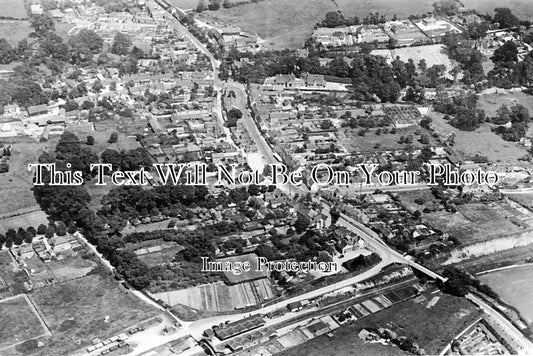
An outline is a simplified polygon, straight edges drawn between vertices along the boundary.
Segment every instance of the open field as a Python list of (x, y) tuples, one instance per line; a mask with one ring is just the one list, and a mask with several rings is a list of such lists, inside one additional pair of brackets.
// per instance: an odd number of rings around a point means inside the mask
[(80, 256), (75, 256), (67, 259), (51, 261), (46, 264), (48, 268), (52, 273), (57, 281), (61, 283), (70, 280), (80, 278), (86, 275), (98, 265), (97, 263), (88, 259), (85, 259)]
[(0, 217), (0, 233), (5, 233), (5, 231), (11, 228), (16, 230), (20, 227), (26, 228), (30, 226), (36, 228), (41, 224), (48, 224), (48, 218), (46, 214), (41, 210), (37, 210), (32, 212), (24, 213), (19, 215), (3, 218)]
[(533, 20), (533, 3), (529, 0), (462, 0), (463, 6), (470, 8), (478, 10), (486, 13), (492, 16), (494, 15), (494, 9), (499, 8), (506, 7), (511, 9), (512, 13), (518, 17), (523, 20)]
[(496, 203), (484, 204), (478, 204), (467, 204), (457, 206), (458, 213), (452, 213), (444, 211), (433, 212), (428, 214), (423, 214), (424, 219), (428, 220), (432, 226), (450, 234), (458, 239), (463, 246), (486, 241), (503, 236), (523, 232), (523, 229), (510, 221), (500, 205)]
[(0, 354), (2, 349), (22, 342), (26, 340), (40, 336), (47, 333), (46, 327), (41, 324), (41, 319), (30, 304), (26, 295), (20, 295), (0, 301), (0, 313), (1, 317), (0, 330)]
[(492, 272), (478, 276), (481, 281), (487, 284), (496, 291), (501, 298), (506, 302), (517, 309), (520, 313), (529, 323), (533, 322), (533, 266), (527, 265), (518, 267)]
[[(131, 295), (110, 278), (95, 274), (78, 279), (37, 289), (32, 294), (32, 298), (37, 308), (52, 332), (52, 340), (47, 340), (41, 352), (46, 356), (47, 347), (53, 348), (55, 354), (72, 354), (72, 351), (90, 343), (96, 337), (104, 339), (115, 334), (132, 325), (156, 315), (156, 310), (152, 307), (139, 301), (136, 297)], [(106, 316), (109, 316), (109, 323), (104, 322)]]
[[(414, 132), (418, 130), (423, 134), (427, 135), (431, 144), (435, 144), (434, 140), (431, 136), (428, 131), (418, 126), (413, 126), (411, 127), (396, 129), (396, 134), (389, 134), (391, 133), (376, 135), (375, 133), (378, 128), (369, 129), (369, 132), (362, 136), (358, 135), (359, 128), (343, 128), (339, 130), (338, 135), (340, 144), (350, 152), (361, 152), (374, 151), (393, 150), (404, 149), (407, 144), (398, 142), (401, 136), (405, 136), (412, 135), (413, 141), (411, 145), (415, 148), (420, 148), (425, 146), (418, 141), (419, 137)], [(375, 148), (376, 144), (379, 144), (379, 148)]]
[[(475, 131), (462, 131), (455, 128), (450, 125), (443, 118), (445, 115), (431, 111), (429, 115), (433, 120), (432, 126), (440, 133), (443, 134), (451, 132), (455, 132), (455, 144), (453, 148), (464, 155), (473, 156), (477, 154), (488, 157), (489, 161), (502, 162), (518, 162), (518, 158), (522, 157), (527, 153), (526, 149), (516, 143), (504, 141), (502, 138), (491, 131), (489, 125), (484, 124)], [(483, 103), (479, 108), (484, 108)], [(487, 111), (487, 115), (490, 115), (490, 111)]]
[(372, 54), (379, 55), (386, 57), (388, 62), (391, 62), (399, 56), (402, 61), (406, 62), (411, 58), (417, 66), (422, 58), (426, 61), (428, 67), (435, 65), (445, 65), (447, 71), (451, 70), (454, 66), (452, 62), (444, 51), (444, 45), (436, 44), (434, 45), (407, 47), (390, 50), (376, 50), (372, 51)]
[(0, 20), (0, 31), (1, 37), (6, 39), (13, 47), (21, 40), (28, 37), (32, 30), (28, 21), (18, 21), (4, 20)]
[(484, 94), (479, 96), (478, 106), (484, 110), (488, 116), (495, 116), (498, 108), (502, 105), (506, 105), (510, 107), (516, 104), (520, 104), (526, 107), (529, 111), (530, 115), (533, 114), (533, 96), (522, 92), (517, 92), (509, 93), (508, 94), (506, 90), (498, 89), (498, 93), (490, 94)]
[(9, 163), (9, 172), (0, 175), (0, 201), (6, 203), (0, 205), (0, 215), (8, 213), (14, 215), (18, 209), (27, 209), (31, 208), (35, 210), (39, 209), (32, 190), (32, 174), (27, 168), (29, 163), (37, 163), (39, 157), (47, 148), (51, 150), (55, 145), (49, 142), (45, 143), (36, 142), (28, 138), (21, 138), (21, 139), (1, 141), (5, 144), (8, 142), (12, 144), (11, 157)]
[[(245, 31), (258, 34), (262, 38), (266, 40), (265, 45), (274, 48), (301, 48), (307, 38), (311, 35), (314, 25), (323, 20), (327, 12), (341, 10), (345, 16), (350, 17), (356, 16), (363, 17), (374, 11), (392, 17), (395, 13), (399, 17), (407, 17), (412, 14), (421, 14), (430, 11), (432, 1), (426, 0), (337, 0), (338, 9), (331, 0), (308, 0), (304, 1), (284, 0), (265, 0), (252, 4), (248, 4), (228, 9), (221, 9), (217, 11), (205, 11), (199, 15), (200, 19), (206, 20), (220, 24), (237, 26)], [(172, 0), (178, 4), (185, 0)]]
[(2, 16), (15, 18), (20, 19), (27, 18), (28, 16), (25, 6), (24, 0), (0, 0), (0, 13)]
[(400, 336), (405, 336), (413, 340), (430, 355), (439, 354), (450, 341), (462, 330), (478, 318), (479, 314), (475, 306), (465, 299), (444, 294), (438, 292), (424, 294), (420, 297), (394, 305), (383, 312), (378, 312), (348, 325), (339, 328), (331, 339), (324, 335), (292, 349), (285, 351), (282, 355), (323, 355), (327, 354), (350, 355), (371, 355), (402, 354), (398, 348), (382, 348), (376, 349), (377, 344), (364, 344), (358, 336), (360, 329), (368, 327), (385, 327), (394, 331)]

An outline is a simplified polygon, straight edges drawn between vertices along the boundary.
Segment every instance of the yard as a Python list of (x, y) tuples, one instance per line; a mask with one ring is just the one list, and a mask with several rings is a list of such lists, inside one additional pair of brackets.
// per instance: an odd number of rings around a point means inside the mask
[[(284, 0), (264, 0), (256, 3), (248, 4), (228, 9), (221, 8), (217, 11), (205, 11), (199, 15), (199, 19), (217, 23), (219, 26), (228, 25), (238, 26), (244, 31), (256, 33), (262, 38), (266, 40), (265, 45), (277, 49), (288, 48), (301, 48), (312, 32), (315, 24), (323, 20), (327, 12), (341, 10), (346, 17), (352, 17), (356, 15), (360, 18), (375, 12), (391, 17), (395, 14), (401, 18), (406, 18), (410, 15), (426, 13), (432, 9), (431, 2), (424, 0), (416, 0), (412, 1), (404, 0), (339, 0), (335, 1), (327, 0), (308, 0), (304, 1)], [(172, 0), (178, 4), (185, 0)]]
[[(52, 340), (46, 340), (40, 354), (45, 355), (53, 349), (55, 354), (71, 354), (75, 350), (90, 344), (95, 337), (104, 339), (120, 332), (126, 328), (156, 315), (156, 309), (141, 302), (111, 279), (97, 274), (93, 274), (82, 278), (48, 286), (35, 290), (32, 294), (32, 298), (36, 306), (50, 328), (52, 333)], [(109, 322), (104, 320), (109, 316)]]
[(45, 325), (43, 325), (40, 318), (27, 299), (26, 295), (19, 295), (0, 301), (0, 313), (1, 317), (0, 330), (0, 355), (3, 349), (22, 342), (48, 333)]
[(20, 19), (24, 19), (28, 17), (26, 9), (24, 0), (0, 0), (0, 13), (2, 16), (15, 18)]

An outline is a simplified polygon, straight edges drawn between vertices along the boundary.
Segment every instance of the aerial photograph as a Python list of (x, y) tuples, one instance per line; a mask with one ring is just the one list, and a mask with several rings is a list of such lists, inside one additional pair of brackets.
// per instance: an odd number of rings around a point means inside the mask
[(274, 356), (533, 355), (533, 0), (0, 0), (0, 356)]

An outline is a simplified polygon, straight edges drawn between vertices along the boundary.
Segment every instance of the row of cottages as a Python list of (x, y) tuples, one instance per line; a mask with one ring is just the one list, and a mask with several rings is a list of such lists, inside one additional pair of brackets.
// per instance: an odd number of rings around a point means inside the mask
[(292, 74), (279, 74), (272, 78), (267, 78), (264, 84), (276, 86), (284, 88), (326, 88), (326, 82), (323, 75), (305, 73), (299, 78)]

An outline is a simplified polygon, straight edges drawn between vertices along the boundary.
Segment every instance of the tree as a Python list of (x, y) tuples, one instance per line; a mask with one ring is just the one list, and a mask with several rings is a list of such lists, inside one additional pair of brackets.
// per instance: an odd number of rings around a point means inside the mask
[(455, 15), (458, 11), (458, 2), (455, 0), (440, 0), (438, 1), (433, 3), (433, 7), (435, 12), (438, 14), (442, 15), (451, 16)]
[(55, 26), (53, 18), (47, 14), (43, 14), (39, 15), (35, 15), (31, 16), (30, 21), (30, 25), (34, 31), (33, 35), (37, 37), (42, 37), (50, 31), (55, 31)]
[(208, 9), (212, 11), (215, 11), (220, 9), (221, 5), (221, 0), (210, 0), (208, 5)]
[(326, 13), (325, 18), (320, 24), (320, 26), (324, 27), (328, 27), (332, 28), (341, 26), (345, 25), (345, 21), (346, 21), (344, 17), (340, 11), (333, 11)]
[(47, 228), (44, 224), (40, 224), (37, 229), (37, 234), (42, 235), (44, 235), (46, 231)]
[(29, 243), (31, 243), (32, 242), (34, 237), (35, 237), (35, 233), (32, 230), (28, 229), (27, 229), (25, 233), (24, 242)]
[(59, 221), (56, 225), (57, 225), (56, 230), (56, 232), (58, 236), (62, 236), (66, 235), (67, 231), (67, 227), (63, 221)]
[(230, 0), (224, 0), (223, 3), (223, 7), (226, 8), (231, 8), (232, 6), (232, 4)]
[(294, 227), (297, 233), (301, 233), (303, 232), (309, 227), (310, 223), (309, 219), (304, 216), (300, 214), (299, 214), (294, 224)]
[(520, 20), (513, 14), (509, 8), (496, 8), (494, 9), (495, 15), (492, 21), (499, 24), (499, 28), (503, 29), (506, 28), (511, 28), (518, 27), (520, 24)]
[(514, 62), (518, 61), (518, 48), (516, 44), (512, 41), (506, 41), (503, 45), (495, 50), (492, 58), (491, 58), (493, 62), (503, 62), (505, 63), (510, 62)]
[(200, 0), (197, 5), (196, 10), (196, 12), (200, 13), (204, 11), (205, 9), (206, 11), (206, 6), (204, 0)]
[(130, 37), (126, 35), (119, 32), (114, 36), (114, 41), (111, 48), (111, 52), (114, 54), (121, 55), (127, 55), (129, 52), (129, 48), (132, 44)]
[(113, 144), (111, 143), (116, 143), (118, 140), (118, 133), (116, 132), (112, 132), (109, 139), (108, 138), (108, 143)]
[(95, 140), (93, 136), (89, 135), (90, 136), (87, 136), (86, 140), (86, 144), (90, 146), (94, 145)]
[(25, 231), (22, 227), (18, 229), (15, 237), (14, 240), (13, 239), (15, 245), (21, 245), (24, 241), (26, 232)]
[(96, 54), (100, 53), (102, 50), (104, 41), (100, 36), (93, 31), (88, 29), (81, 29), (77, 34), (69, 39), (69, 44), (73, 47), (80, 47), (88, 49), (91, 53)]
[(12, 62), (15, 58), (16, 54), (13, 48), (4, 38), (0, 38), (0, 64), (8, 64)]

